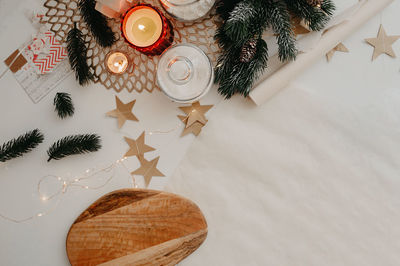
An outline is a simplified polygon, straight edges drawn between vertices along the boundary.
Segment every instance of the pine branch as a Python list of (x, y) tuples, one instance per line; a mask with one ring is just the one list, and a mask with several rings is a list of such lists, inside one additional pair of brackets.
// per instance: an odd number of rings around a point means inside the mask
[(324, 0), (323, 3), (324, 9), (321, 5), (321, 8), (312, 6), (305, 0), (285, 0), (286, 3), (289, 10), (295, 14), (296, 16), (301, 18), (305, 20), (309, 27), (313, 31), (317, 31), (322, 30), (330, 19), (332, 15), (335, 8), (334, 3), (330, 0)]
[(248, 40), (256, 35), (261, 35), (268, 25), (266, 19), (266, 15), (260, 1), (256, 0), (245, 0), (238, 3), (235, 8), (231, 12), (229, 17), (224, 26), (224, 30), (226, 35), (234, 42), (240, 42), (240, 46), (244, 44), (244, 40)]
[(99, 135), (93, 134), (87, 134), (83, 135), (73, 135), (65, 137), (61, 139), (56, 142), (48, 149), (47, 153), (49, 157), (48, 162), (53, 159), (58, 160), (71, 155), (81, 154), (98, 151), (101, 147), (101, 140)]
[(15, 139), (13, 139), (3, 144), (0, 148), (0, 162), (4, 162), (17, 157), (24, 156), (22, 155), (31, 151), (35, 148), (41, 143), (42, 143), (44, 139), (44, 135), (37, 129), (35, 129), (24, 134)]
[(230, 15), (230, 13), (241, 0), (220, 0), (216, 5), (216, 12), (224, 21), (228, 19)]
[(265, 7), (267, 10), (267, 19), (273, 30), (277, 35), (277, 42), (279, 50), (279, 57), (281, 61), (293, 60), (296, 58), (297, 52), (296, 45), (295, 47), (296, 42), (292, 28), (290, 15), (287, 11), (287, 6), (282, 0), (273, 4), (269, 3)]
[(73, 116), (75, 110), (74, 107), (70, 94), (66, 93), (58, 93), (55, 95), (54, 102), (55, 110), (60, 118), (63, 119), (67, 117), (68, 116)]
[(218, 60), (216, 69), (215, 70), (215, 82), (219, 82), (219, 87), (218, 91), (228, 99), (232, 97), (237, 92), (247, 97), (253, 84), (262, 73), (267, 66), (268, 58), (268, 48), (266, 42), (259, 37), (257, 43), (256, 53), (253, 59), (249, 62), (241, 62), (240, 59), (241, 48), (237, 48), (233, 46), (225, 51)]
[[(313, 31), (321, 30), (327, 23), (330, 19), (335, 8), (332, 0), (322, 0), (321, 4), (315, 5), (313, 1), (307, 0), (221, 0), (217, 5), (217, 14), (223, 19), (223, 23), (218, 28), (215, 35), (216, 40), (222, 49), (222, 53), (218, 60), (215, 72), (215, 82), (220, 84), (219, 92), (228, 98), (238, 92), (245, 96), (248, 95), (253, 84), (267, 66), (268, 54), (267, 44), (260, 37), (267, 26), (271, 28), (276, 34), (277, 42), (279, 50), (279, 57), (281, 61), (295, 60), (297, 53), (295, 36), (294, 36), (290, 14), (291, 13), (305, 20)], [(255, 48), (254, 38), (257, 39), (257, 50)]]
[(332, 0), (324, 0), (323, 2), (322, 0), (321, 8), (330, 18), (334, 13), (334, 12), (336, 9), (336, 7)]
[(69, 62), (72, 68), (75, 72), (76, 81), (77, 80), (81, 86), (86, 85), (93, 79), (93, 75), (90, 71), (90, 68), (87, 63), (87, 49), (82, 32), (78, 29), (76, 23), (75, 23), (74, 27), (69, 32), (67, 36), (67, 47)]
[(113, 45), (116, 41), (116, 37), (114, 33), (110, 27), (109, 27), (107, 18), (95, 9), (96, 1), (94, 0), (80, 0), (78, 6), (81, 12), (82, 16), (90, 31), (95, 39), (97, 43), (103, 47), (109, 47)]

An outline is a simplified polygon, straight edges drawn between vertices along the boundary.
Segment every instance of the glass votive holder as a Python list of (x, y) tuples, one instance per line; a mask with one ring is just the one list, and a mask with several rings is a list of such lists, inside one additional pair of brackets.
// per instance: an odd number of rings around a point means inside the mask
[(111, 51), (107, 54), (104, 63), (105, 61), (105, 66), (107, 70), (110, 74), (119, 75), (121, 75), (127, 72), (130, 67), (131, 62), (128, 56), (128, 55), (121, 51), (117, 50), (112, 50), (114, 51)]
[(214, 73), (211, 61), (205, 53), (198, 47), (191, 44), (178, 44), (167, 49), (162, 55), (157, 67), (157, 82), (160, 88), (165, 95), (174, 102), (183, 103), (189, 103), (197, 101), (204, 96), (205, 96), (212, 86), (214, 78)]
[(174, 37), (174, 33), (172, 25), (168, 19), (155, 7), (148, 4), (137, 4), (125, 13), (121, 23), (121, 29), (123, 37), (131, 47), (149, 56), (159, 55), (172, 44)]
[(185, 21), (194, 21), (202, 18), (208, 14), (215, 4), (216, 0), (158, 0), (166, 12), (173, 17), (178, 20)]

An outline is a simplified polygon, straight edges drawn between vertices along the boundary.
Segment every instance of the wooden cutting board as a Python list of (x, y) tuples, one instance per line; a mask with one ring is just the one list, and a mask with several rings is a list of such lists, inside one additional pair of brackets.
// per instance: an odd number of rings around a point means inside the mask
[(78, 217), (69, 230), (66, 245), (67, 252), (71, 265), (175, 265), (196, 250), (203, 242), (207, 235), (207, 223), (200, 209), (192, 202), (182, 197), (165, 192), (140, 189), (124, 189), (107, 194), (94, 203)]

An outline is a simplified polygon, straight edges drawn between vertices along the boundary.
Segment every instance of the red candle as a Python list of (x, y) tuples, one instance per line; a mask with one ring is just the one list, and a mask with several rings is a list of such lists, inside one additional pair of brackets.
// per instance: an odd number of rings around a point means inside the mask
[(147, 55), (153, 56), (154, 55), (159, 55), (172, 44), (174, 35), (172, 25), (158, 9), (150, 5), (144, 4), (139, 4), (130, 9), (124, 16), (121, 26), (122, 34), (126, 41), (135, 49)]

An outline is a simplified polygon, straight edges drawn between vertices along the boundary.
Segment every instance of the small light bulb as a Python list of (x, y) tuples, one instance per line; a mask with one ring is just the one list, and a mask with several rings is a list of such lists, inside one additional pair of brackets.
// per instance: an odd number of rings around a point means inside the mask
[(43, 201), (47, 201), (49, 199), (45, 196), (42, 196), (41, 199)]
[(42, 213), (38, 213), (37, 216), (40, 217), (44, 215)]
[(143, 31), (145, 30), (145, 26), (141, 24), (140, 25), (139, 23), (138, 28)]

